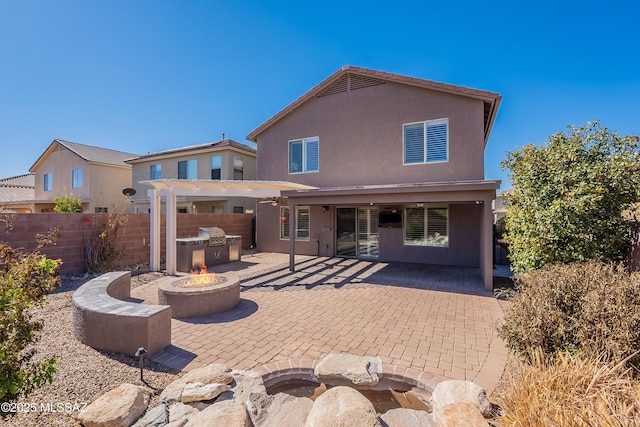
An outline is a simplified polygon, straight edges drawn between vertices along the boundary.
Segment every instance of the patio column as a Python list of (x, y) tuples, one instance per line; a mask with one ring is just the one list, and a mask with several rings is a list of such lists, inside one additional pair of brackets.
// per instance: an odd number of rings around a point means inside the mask
[(161, 198), (158, 193), (158, 190), (149, 190), (151, 212), (150, 217), (150, 271), (160, 271), (161, 225)]
[(289, 201), (289, 268), (291, 272), (295, 272), (295, 244), (296, 230), (297, 226), (296, 221), (295, 205), (290, 198)]
[(172, 188), (167, 192), (166, 201), (166, 273), (172, 275), (176, 274), (176, 223), (177, 219), (176, 196)]
[(493, 219), (491, 205), (491, 201), (485, 199), (483, 202), (481, 220), (481, 226), (480, 269), (484, 284), (484, 289), (488, 291), (493, 291)]

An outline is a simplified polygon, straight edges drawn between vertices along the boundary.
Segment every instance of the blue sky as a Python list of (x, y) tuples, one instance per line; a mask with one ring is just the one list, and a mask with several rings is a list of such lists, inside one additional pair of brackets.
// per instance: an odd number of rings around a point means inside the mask
[(242, 143), (249, 132), (344, 65), (353, 65), (497, 92), (504, 97), (486, 152), (486, 179), (508, 179), (499, 166), (505, 152), (530, 143), (543, 144), (550, 134), (596, 119), (620, 133), (640, 133), (640, 36), (636, 30), (640, 7), (633, 1), (443, 2), (361, 2), (337, 1), (312, 2), (91, 0), (71, 1), (0, 0), (0, 139), (4, 154), (0, 158), (0, 178), (25, 173), (54, 138), (141, 154), (218, 140), (223, 134)]

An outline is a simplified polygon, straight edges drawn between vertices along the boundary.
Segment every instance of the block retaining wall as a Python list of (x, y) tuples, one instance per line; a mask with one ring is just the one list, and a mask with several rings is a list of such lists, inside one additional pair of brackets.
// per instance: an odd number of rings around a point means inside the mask
[[(44, 234), (56, 226), (62, 231), (55, 245), (42, 248), (41, 252), (50, 258), (61, 259), (63, 263), (60, 272), (64, 275), (84, 273), (86, 269), (83, 259), (84, 241), (95, 237), (105, 230), (107, 224), (116, 214), (52, 213), (30, 213), (28, 214), (3, 214), (2, 218), (9, 218), (11, 223), (10, 229), (4, 222), (0, 222), (0, 241), (16, 248), (21, 248), (30, 251), (35, 250), (37, 246), (36, 234)], [(241, 235), (243, 249), (249, 249), (253, 242), (253, 214), (223, 214), (204, 213), (200, 214), (177, 214), (177, 238), (198, 236), (198, 227), (220, 227), (229, 235)], [(118, 233), (115, 243), (117, 248), (124, 252), (120, 267), (148, 263), (150, 258), (150, 214), (117, 214), (126, 217), (126, 223)], [(163, 260), (166, 248), (166, 217), (163, 213), (161, 217), (161, 257)]]

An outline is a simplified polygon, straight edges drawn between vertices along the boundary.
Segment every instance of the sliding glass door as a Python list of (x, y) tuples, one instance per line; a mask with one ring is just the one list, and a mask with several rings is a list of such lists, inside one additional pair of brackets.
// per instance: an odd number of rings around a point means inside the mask
[(336, 256), (349, 257), (377, 258), (379, 253), (378, 236), (378, 209), (373, 207), (361, 207), (357, 208), (336, 208)]

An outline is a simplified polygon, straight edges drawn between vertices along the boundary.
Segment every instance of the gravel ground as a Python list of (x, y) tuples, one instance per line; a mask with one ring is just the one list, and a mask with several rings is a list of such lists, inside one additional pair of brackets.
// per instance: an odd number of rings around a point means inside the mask
[[(36, 390), (26, 397), (20, 399), (14, 409), (27, 409), (28, 412), (17, 413), (13, 416), (0, 421), (0, 425), (20, 427), (43, 426), (71, 426), (80, 425), (74, 419), (78, 407), (91, 402), (106, 392), (124, 383), (141, 384), (138, 358), (96, 350), (78, 342), (73, 334), (72, 313), (72, 293), (90, 278), (68, 277), (63, 279), (60, 287), (48, 297), (49, 301), (45, 306), (34, 311), (37, 316), (45, 319), (45, 325), (36, 347), (39, 358), (55, 358), (59, 361), (56, 366), (57, 371), (51, 384), (47, 384)], [(161, 390), (178, 377), (177, 372), (149, 360), (145, 360), (144, 371), (144, 379), (151, 387)], [(160, 278), (161, 273), (144, 273), (132, 277), (132, 287)], [(70, 403), (68, 412), (64, 406), (62, 412), (54, 412), (47, 407), (57, 408), (57, 403)], [(156, 394), (149, 405), (155, 405), (158, 398)]]

